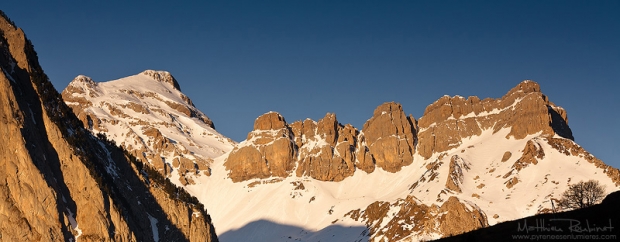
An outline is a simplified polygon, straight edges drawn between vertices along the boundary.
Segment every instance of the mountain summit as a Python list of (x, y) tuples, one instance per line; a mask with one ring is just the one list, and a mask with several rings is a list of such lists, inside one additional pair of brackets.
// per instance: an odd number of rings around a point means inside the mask
[(181, 91), (180, 87), (177, 81), (170, 73), (166, 71), (161, 71), (147, 70), (139, 74), (146, 75), (151, 77), (156, 81), (170, 84), (175, 90)]
[(213, 159), (231, 150), (235, 143), (217, 132), (214, 128), (213, 122), (203, 113), (196, 108), (191, 100), (181, 92), (179, 84), (169, 72), (146, 70), (139, 74), (107, 82), (96, 82), (83, 75), (76, 77), (65, 89), (62, 94), (64, 100), (88, 129), (95, 134), (102, 133), (112, 140), (121, 145), (140, 160), (146, 161), (166, 177), (177, 177), (172, 181), (182, 186), (194, 182), (195, 177), (202, 175), (210, 176), (210, 165)]

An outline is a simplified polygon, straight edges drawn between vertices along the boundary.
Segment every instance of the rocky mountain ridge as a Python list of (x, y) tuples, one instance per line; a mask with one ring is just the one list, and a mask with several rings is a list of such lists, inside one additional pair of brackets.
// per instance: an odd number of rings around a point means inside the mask
[(552, 135), (556, 134), (569, 139), (573, 139), (572, 133), (567, 124), (568, 120), (565, 110), (549, 101), (547, 97), (541, 92), (538, 84), (530, 80), (526, 80), (517, 85), (501, 98), (497, 99), (488, 98), (483, 100), (473, 96), (466, 99), (460, 96), (451, 97), (445, 96), (428, 106), (419, 121), (420, 130), (419, 135), (420, 140), (419, 151), (423, 157), (428, 158), (431, 154), (446, 151), (460, 144), (462, 139), (475, 135), (480, 135), (483, 130), (491, 129), (496, 132), (503, 128), (510, 128), (511, 132), (506, 136), (521, 139), (528, 135), (540, 132), (544, 135)]
[[(604, 164), (574, 142), (565, 110), (551, 102), (541, 91), (537, 82), (525, 80), (498, 99), (454, 96), (445, 96), (428, 106), (423, 116), (418, 120), (406, 114), (400, 104), (393, 102), (384, 103), (376, 108), (361, 130), (338, 121), (335, 114), (328, 113), (318, 121), (308, 119), (289, 123), (278, 112), (269, 112), (257, 118), (247, 139), (237, 144), (231, 143), (226, 151), (210, 156), (208, 176), (194, 175), (195, 170), (185, 177), (176, 169), (183, 168), (165, 152), (191, 150), (192, 145), (182, 142), (205, 130), (226, 139), (209, 125), (179, 126), (162, 124), (179, 120), (200, 120), (190, 112), (168, 110), (176, 119), (142, 117), (130, 103), (139, 103), (146, 110), (156, 110), (167, 103), (155, 105), (142, 96), (135, 102), (136, 93), (150, 93), (150, 97), (162, 95), (161, 91), (181, 96), (180, 87), (146, 91), (141, 85), (118, 89), (131, 96), (98, 90), (102, 86), (118, 83), (128, 83), (128, 79), (101, 83), (78, 80), (85, 77), (78, 77), (62, 93), (86, 126), (92, 120), (113, 127), (135, 127), (169, 141), (166, 149), (152, 149), (155, 139), (141, 138), (153, 155), (138, 157), (150, 162), (166, 176), (179, 179), (179, 184), (208, 207), (218, 230), (232, 240), (315, 240), (317, 235), (303, 231), (320, 231), (321, 239), (331, 241), (404, 241), (432, 239), (461, 233), (505, 221), (550, 211), (552, 202), (569, 184), (582, 180), (596, 178), (612, 192), (620, 185), (620, 174), (617, 169)], [(90, 132), (101, 132), (130, 150), (136, 142), (121, 129), (97, 128), (94, 124)], [(195, 140), (195, 147), (202, 147), (186, 154), (197, 154), (214, 143)], [(258, 237), (254, 234), (238, 234), (247, 225), (249, 231), (271, 231)], [(277, 224), (299, 225), (299, 231), (284, 229)], [(333, 231), (334, 226), (351, 230)], [(176, 101), (182, 105), (190, 106), (187, 101)], [(165, 157), (160, 161), (152, 158), (158, 156)]]
[(270, 112), (257, 118), (254, 125), (254, 130), (248, 134), (247, 140), (239, 144), (228, 156), (225, 165), (230, 172), (231, 179), (237, 182), (254, 178), (281, 177), (286, 177), (293, 174), (293, 168), (297, 168), (294, 174), (299, 177), (308, 176), (318, 180), (327, 181), (340, 181), (352, 175), (358, 168), (370, 174), (376, 167), (396, 173), (402, 167), (412, 163), (415, 139), (415, 121), (411, 116), (406, 117), (399, 103), (384, 103), (376, 109), (372, 118), (367, 121), (362, 132), (350, 125), (343, 125), (338, 122), (335, 114), (328, 113), (325, 117), (317, 122), (309, 119), (302, 121), (297, 121), (289, 125), (281, 115), (275, 112)]
[[(288, 124), (282, 116), (275, 112), (266, 113), (255, 120), (254, 130), (228, 154), (219, 158), (231, 182), (245, 184), (244, 188), (251, 194), (258, 195), (254, 190), (265, 189), (264, 193), (277, 194), (282, 188), (275, 184), (292, 183), (295, 188), (290, 199), (311, 195), (309, 204), (324, 198), (337, 205), (326, 208), (332, 224), (351, 225), (362, 223), (367, 229), (360, 233), (372, 241), (404, 241), (436, 238), (465, 232), (507, 220), (550, 211), (552, 201), (572, 182), (593, 178), (601, 180), (611, 191), (616, 191), (620, 181), (618, 169), (605, 165), (574, 142), (565, 110), (551, 102), (536, 82), (525, 80), (498, 99), (480, 99), (476, 97), (445, 96), (428, 106), (423, 116), (418, 120), (405, 114), (400, 104), (392, 102), (379, 105), (360, 131), (351, 125), (341, 125), (334, 114), (328, 114), (318, 122), (309, 119)], [(326, 187), (325, 182), (338, 183), (326, 195), (316, 187)], [(313, 215), (303, 215), (300, 219), (313, 220)], [(313, 205), (299, 205), (300, 209), (307, 209)], [(340, 217), (333, 215), (338, 205)], [(367, 191), (375, 188), (383, 191)], [(505, 204), (508, 208), (493, 204)]]
[[(445, 96), (427, 107), (423, 116), (417, 121), (411, 115), (406, 116), (400, 104), (392, 102), (383, 104), (376, 108), (372, 116), (364, 125), (361, 131), (352, 126), (339, 124), (334, 114), (328, 114), (318, 122), (313, 120), (297, 121), (289, 125), (282, 116), (275, 112), (270, 112), (257, 118), (254, 125), (254, 130), (248, 134), (248, 138), (233, 150), (228, 156), (226, 165), (234, 182), (257, 178), (264, 178), (272, 176), (285, 177), (293, 173), (293, 168), (297, 167), (295, 174), (299, 177), (307, 175), (319, 180), (328, 181), (339, 181), (351, 175), (358, 169), (370, 173), (377, 167), (390, 172), (397, 172), (404, 166), (412, 164), (413, 156), (416, 152), (426, 160), (434, 154), (441, 153), (459, 146), (465, 138), (481, 135), (483, 130), (491, 130), (495, 133), (504, 128), (511, 129), (506, 138), (522, 139), (528, 135), (539, 133), (552, 136), (556, 134), (569, 139), (573, 139), (571, 131), (567, 124), (567, 118), (565, 110), (549, 101), (545, 95), (540, 92), (540, 87), (536, 82), (525, 80), (499, 99), (489, 98), (482, 100), (475, 96), (467, 98)], [(277, 172), (270, 172), (271, 168)]]
[(66, 105), (41, 68), (34, 48), (23, 32), (0, 10), (0, 112), (0, 163), (4, 169), (0, 170), (0, 240), (5, 241), (75, 241), (84, 240), (107, 241), (188, 241), (192, 240), (218, 241), (210, 217), (197, 200), (147, 169), (142, 169), (142, 163), (108, 141), (96, 137), (82, 127), (80, 122)]

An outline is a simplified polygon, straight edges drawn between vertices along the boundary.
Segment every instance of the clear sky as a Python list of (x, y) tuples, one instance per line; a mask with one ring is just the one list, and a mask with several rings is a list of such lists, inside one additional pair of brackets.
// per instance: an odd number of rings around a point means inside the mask
[(196, 106), (213, 120), (218, 131), (237, 141), (244, 140), (256, 117), (268, 111), (278, 111), (290, 122), (307, 118), (317, 120), (332, 111), (342, 124), (350, 123), (359, 128), (370, 118), (375, 107), (388, 100), (403, 104), (405, 112), (419, 118), (427, 106), (445, 94), (499, 98), (524, 79), (532, 79), (540, 84), (543, 92), (556, 104), (567, 109), (570, 126), (578, 143), (608, 164), (620, 168), (620, 108), (620, 96), (620, 1), (563, 1), (130, 1), (5, 1), (0, 7), (33, 40), (41, 65), (59, 92), (77, 75), (84, 74), (100, 82), (136, 74), (146, 69), (167, 70), (177, 78), (183, 92), (193, 100)]

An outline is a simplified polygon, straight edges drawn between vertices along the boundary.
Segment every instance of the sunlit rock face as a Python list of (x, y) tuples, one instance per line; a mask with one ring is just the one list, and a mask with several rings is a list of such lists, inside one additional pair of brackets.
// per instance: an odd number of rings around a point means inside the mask
[(315, 179), (325, 181), (340, 181), (347, 177), (352, 175), (355, 171), (355, 149), (358, 131), (350, 125), (342, 126), (337, 120), (335, 114), (328, 113), (326, 116), (317, 122), (309, 119), (295, 122), (291, 126), (295, 136), (295, 141), (299, 148), (297, 176), (309, 176)]
[(254, 125), (254, 130), (248, 134), (247, 140), (243, 142), (230, 153), (225, 164), (226, 169), (230, 171), (229, 176), (233, 181), (242, 181), (254, 178), (265, 178), (273, 176), (278, 177), (287, 177), (292, 171), (295, 164), (294, 159), (297, 151), (293, 139), (293, 135), (288, 125), (284, 119), (279, 113), (271, 112), (263, 115), (256, 119)]
[[(96, 137), (85, 128), (69, 107), (64, 104), (60, 95), (52, 85), (38, 63), (36, 52), (22, 30), (18, 28), (0, 11), (0, 104), (0, 164), (3, 168), (0, 172), (0, 238), (4, 241), (75, 241), (80, 240), (109, 241), (174, 241), (184, 240), (217, 241), (213, 225), (202, 205), (183, 192), (177, 192), (178, 197), (173, 196), (173, 185), (163, 179), (156, 179), (152, 172), (150, 177), (144, 176), (141, 163), (110, 142)], [(96, 89), (96, 84), (83, 76), (78, 82)]]
[(415, 121), (412, 116), (406, 116), (400, 104), (392, 102), (385, 103), (376, 108), (371, 118), (364, 124), (363, 131), (367, 147), (377, 166), (389, 172), (397, 172), (404, 166), (410, 165), (413, 161), (413, 155), (415, 151), (416, 134)]
[[(505, 128), (511, 129), (505, 138), (522, 139), (531, 134), (552, 135), (557, 134), (572, 140), (572, 134), (567, 124), (567, 118), (565, 110), (549, 101), (547, 97), (541, 93), (539, 85), (532, 81), (523, 81), (501, 98), (481, 100), (474, 96), (469, 98), (444, 96), (426, 108), (424, 115), (417, 121), (411, 116), (406, 116), (401, 105), (393, 102), (384, 103), (376, 108), (372, 116), (364, 125), (361, 131), (349, 125), (341, 125), (337, 120), (335, 114), (328, 114), (318, 122), (311, 120), (297, 121), (289, 125), (281, 119), (273, 125), (266, 116), (282, 117), (276, 113), (268, 113), (258, 118), (254, 130), (248, 135), (248, 139), (229, 156), (231, 162), (249, 161), (243, 178), (234, 175), (236, 181), (257, 178), (265, 178), (272, 175), (271, 169), (280, 177), (288, 176), (293, 168), (297, 167), (294, 173), (298, 176), (309, 176), (315, 179), (327, 181), (339, 181), (353, 174), (358, 169), (371, 174), (377, 167), (389, 172), (398, 172), (402, 167), (411, 165), (415, 153), (427, 160), (433, 155), (458, 147), (465, 138), (481, 135), (484, 130), (498, 131)], [(283, 152), (278, 160), (259, 159), (255, 162), (241, 156), (264, 156), (264, 148), (273, 146), (273, 152)], [(229, 167), (231, 174), (238, 174), (237, 168)], [(270, 143), (278, 140), (279, 149)]]
[(275, 112), (269, 112), (256, 119), (253, 131), (249, 133), (247, 139), (238, 146), (228, 155), (226, 165), (231, 178), (235, 181), (241, 181), (255, 178), (280, 177), (286, 177), (293, 174), (299, 177), (308, 176), (318, 180), (327, 181), (340, 181), (354, 174), (357, 168), (369, 173), (374, 171), (376, 166), (390, 172), (397, 172), (401, 167), (411, 164), (413, 160), (415, 137), (414, 118), (405, 116), (400, 103), (384, 103), (376, 109), (372, 118), (365, 124), (362, 132), (350, 125), (341, 125), (334, 114), (329, 113), (317, 122), (309, 119), (288, 124), (281, 115)]
[(510, 132), (505, 138), (522, 139), (528, 135), (539, 133), (549, 135), (557, 134), (573, 140), (571, 129), (567, 126), (568, 121), (565, 110), (549, 101), (547, 97), (540, 92), (540, 85), (527, 79), (512, 89), (500, 99), (487, 98), (481, 101), (478, 97), (473, 96), (466, 99), (460, 96), (451, 97), (445, 96), (427, 107), (424, 114), (418, 122), (419, 128), (418, 139), (419, 137), (418, 151), (421, 156), (428, 158), (434, 153), (439, 153), (456, 147), (461, 144), (462, 139), (476, 135), (480, 135), (483, 130), (491, 129), (496, 132), (504, 128), (509, 128)]

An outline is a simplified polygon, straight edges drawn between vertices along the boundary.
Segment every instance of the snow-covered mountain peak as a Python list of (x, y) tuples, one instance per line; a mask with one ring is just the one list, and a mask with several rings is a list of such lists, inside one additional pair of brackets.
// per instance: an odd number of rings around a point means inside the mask
[(177, 81), (170, 73), (166, 71), (146, 70), (142, 72), (139, 74), (148, 76), (159, 82), (161, 82), (169, 84), (177, 90), (181, 91), (180, 87)]
[(69, 83), (68, 88), (74, 89), (71, 91), (74, 92), (84, 93), (88, 90), (92, 89), (93, 90), (97, 88), (98, 83), (96, 82), (91, 78), (87, 76), (83, 75), (78, 75)]
[(216, 131), (212, 121), (203, 113), (195, 107), (190, 99), (180, 91), (178, 83), (169, 72), (148, 70), (139, 74), (106, 82), (96, 82), (85, 76), (77, 76), (62, 93), (64, 100), (74, 111), (80, 120), (94, 133), (102, 133), (115, 142), (124, 146), (138, 158), (147, 161), (165, 175), (174, 177), (173, 182), (180, 184), (192, 183), (194, 178), (202, 174), (210, 175), (209, 167), (212, 160), (232, 149), (234, 142)]
[(83, 75), (77, 75), (72, 82), (73, 83), (84, 83), (95, 84), (95, 82), (90, 77)]

